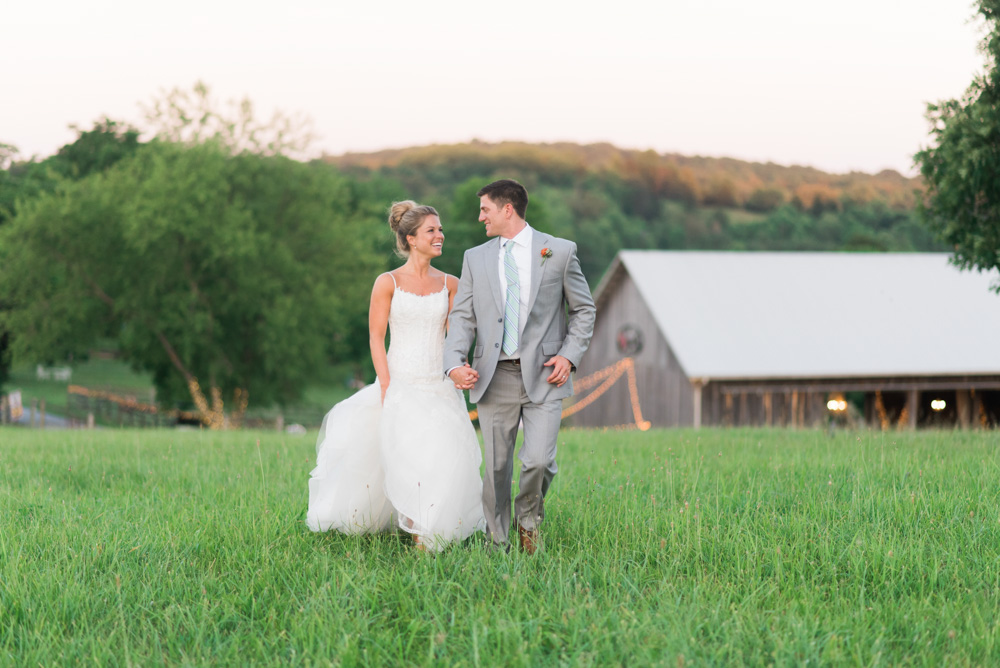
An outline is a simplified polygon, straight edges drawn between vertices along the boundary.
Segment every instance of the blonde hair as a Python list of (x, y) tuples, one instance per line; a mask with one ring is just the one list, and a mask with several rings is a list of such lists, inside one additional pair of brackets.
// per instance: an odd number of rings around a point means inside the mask
[(410, 199), (393, 203), (390, 209), (388, 221), (396, 237), (396, 254), (402, 258), (408, 258), (410, 250), (407, 236), (416, 234), (417, 229), (426, 217), (431, 215), (438, 216), (438, 212), (432, 207), (427, 205), (420, 205)]

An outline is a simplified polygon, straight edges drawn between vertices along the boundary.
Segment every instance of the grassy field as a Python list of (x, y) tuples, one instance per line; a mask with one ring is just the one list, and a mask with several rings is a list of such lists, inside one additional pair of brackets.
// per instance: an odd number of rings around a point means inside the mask
[(490, 554), (475, 539), (434, 556), (414, 553), (406, 540), (392, 535), (360, 537), (309, 533), (304, 526), (307, 478), (314, 459), (314, 438), (276, 434), (145, 431), (37, 432), (0, 428), (0, 665), (100, 664), (329, 665), (994, 665), (1000, 661), (1000, 437), (996, 432), (840, 433), (753, 430), (613, 432), (567, 430), (560, 436), (560, 470), (550, 494), (541, 555)]

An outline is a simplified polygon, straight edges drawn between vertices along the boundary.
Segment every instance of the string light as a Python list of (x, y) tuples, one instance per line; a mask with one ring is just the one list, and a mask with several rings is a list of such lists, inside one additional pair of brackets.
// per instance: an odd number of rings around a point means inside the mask
[[(574, 388), (579, 391), (584, 392), (596, 387), (591, 393), (562, 410), (561, 418), (566, 418), (588, 407), (607, 392), (622, 376), (626, 376), (634, 422), (634, 425), (620, 425), (615, 428), (637, 428), (641, 431), (645, 431), (651, 428), (651, 422), (644, 420), (642, 415), (637, 384), (634, 360), (630, 357), (626, 357), (616, 363), (587, 376), (574, 381)], [(478, 410), (471, 410), (469, 414), (470, 419), (474, 420), (478, 418)]]

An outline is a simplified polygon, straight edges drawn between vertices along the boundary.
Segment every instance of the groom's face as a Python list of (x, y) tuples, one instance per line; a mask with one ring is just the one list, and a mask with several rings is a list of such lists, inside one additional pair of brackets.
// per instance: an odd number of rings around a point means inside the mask
[(487, 236), (491, 237), (503, 235), (509, 226), (509, 218), (507, 210), (509, 205), (500, 208), (492, 201), (488, 195), (482, 195), (481, 201), (479, 221), (484, 223)]

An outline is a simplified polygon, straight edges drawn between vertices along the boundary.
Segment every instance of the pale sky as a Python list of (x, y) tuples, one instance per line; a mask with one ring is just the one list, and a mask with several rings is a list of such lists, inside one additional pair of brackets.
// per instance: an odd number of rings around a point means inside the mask
[(248, 96), (263, 119), (276, 109), (310, 116), (317, 134), (315, 154), (482, 140), (610, 142), (621, 147), (813, 166), (832, 172), (896, 170), (913, 175), (912, 154), (927, 142), (926, 102), (960, 96), (983, 64), (972, 4), (966, 0), (764, 0), (567, 2), (357, 1), (176, 0), (168, 3), (109, 0), (35, 0), (0, 4), (0, 142), (19, 146), (22, 157), (48, 155), (75, 138), (71, 123), (88, 129), (101, 116), (140, 123), (140, 107), (165, 90), (205, 81), (220, 101)]

